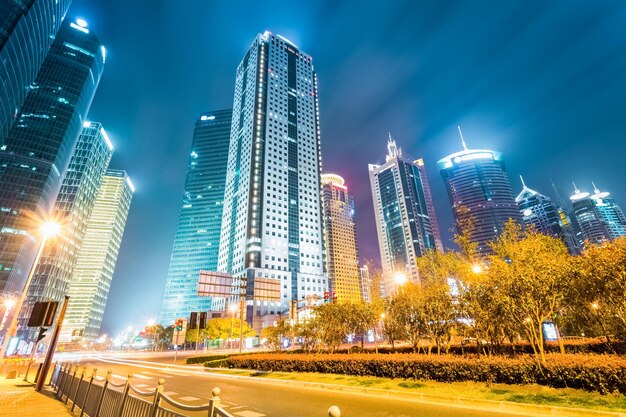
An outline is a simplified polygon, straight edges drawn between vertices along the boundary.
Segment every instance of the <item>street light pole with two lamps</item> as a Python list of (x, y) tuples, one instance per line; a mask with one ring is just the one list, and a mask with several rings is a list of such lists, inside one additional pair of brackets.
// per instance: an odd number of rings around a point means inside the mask
[(61, 228), (58, 223), (48, 221), (48, 222), (43, 223), (40, 229), (42, 237), (36, 256), (32, 265), (23, 290), (21, 295), (15, 306), (10, 325), (5, 335), (2, 346), (0, 349), (0, 359), (4, 358), (10, 340), (16, 335), (17, 331), (19, 313), (22, 308), (29, 291), (29, 287), (42, 254), (47, 240), (52, 238), (60, 233)]

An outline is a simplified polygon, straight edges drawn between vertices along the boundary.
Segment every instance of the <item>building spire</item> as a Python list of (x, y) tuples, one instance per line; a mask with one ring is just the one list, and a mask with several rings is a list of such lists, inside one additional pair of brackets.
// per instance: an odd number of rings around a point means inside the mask
[(572, 183), (576, 194), (579, 194), (580, 192), (580, 191), (577, 187), (573, 181)]
[(402, 156), (401, 153), (401, 149), (397, 147), (395, 140), (392, 137), (390, 132), (389, 132), (387, 148), (388, 148), (388, 153), (386, 158), (386, 162), (394, 158), (398, 158)]
[(598, 194), (600, 193), (600, 191), (595, 184), (595, 183), (593, 180), (592, 183), (594, 190), (595, 193)]
[(457, 125), (457, 126), (460, 136), (462, 144), (463, 147), (466, 152), (468, 149), (464, 140), (460, 126), (461, 125)]
[(518, 176), (520, 177), (521, 182), (524, 189), (528, 187), (526, 185), (525, 183), (522, 175)]

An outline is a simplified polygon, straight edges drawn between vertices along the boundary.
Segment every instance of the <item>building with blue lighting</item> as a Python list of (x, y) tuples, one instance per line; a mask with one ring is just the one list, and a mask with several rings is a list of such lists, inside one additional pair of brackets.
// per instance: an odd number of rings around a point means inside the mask
[(35, 254), (35, 249), (40, 239), (38, 232), (41, 221), (50, 216), (73, 153), (102, 74), (105, 60), (105, 51), (97, 38), (82, 19), (66, 18), (63, 22), (34, 81), (28, 88), (28, 93), (20, 108), (13, 126), (0, 149), (0, 293), (21, 293)]
[(420, 282), (417, 259), (430, 250), (443, 250), (438, 224), (427, 178), (423, 159), (411, 160), (405, 158), (393, 139), (388, 137), (386, 161), (383, 165), (369, 164), (369, 171), (383, 272), (385, 295), (389, 297), (395, 294), (397, 285), (396, 278), (399, 274), (416, 283)]
[(161, 310), (159, 321), (164, 324), (169, 324), (177, 318), (189, 317), (191, 311), (209, 311), (212, 307), (212, 298), (197, 296), (199, 274), (200, 270), (217, 271), (227, 164), (231, 128), (232, 110), (226, 109), (202, 114), (196, 121), (184, 190)]
[(522, 220), (505, 167), (501, 153), (490, 150), (469, 150), (463, 141), (464, 149), (439, 160), (438, 165), (449, 195), (458, 232), (468, 234), (472, 242), (476, 243), (477, 256), (482, 257), (492, 252), (489, 243), (495, 240), (501, 233), (506, 222), (511, 219), (521, 224)]
[(5, 139), (16, 120), (27, 94), (37, 75), (52, 44), (63, 19), (71, 4), (71, 0), (3, 0), (0, 4), (0, 145), (4, 143)]
[(622, 210), (608, 192), (602, 192), (594, 185), (594, 194), (592, 194), (582, 191), (575, 187), (575, 193), (570, 198), (572, 205), (572, 209), (583, 233), (584, 240), (592, 244), (601, 244), (615, 239), (622, 236), (626, 236), (626, 218)]
[(564, 208), (560, 207), (548, 197), (528, 187), (522, 178), (522, 190), (515, 199), (522, 217), (522, 221), (525, 227), (533, 227), (537, 232), (561, 239), (567, 247), (571, 254), (578, 254), (580, 249), (576, 235), (578, 231), (576, 225), (572, 220)]

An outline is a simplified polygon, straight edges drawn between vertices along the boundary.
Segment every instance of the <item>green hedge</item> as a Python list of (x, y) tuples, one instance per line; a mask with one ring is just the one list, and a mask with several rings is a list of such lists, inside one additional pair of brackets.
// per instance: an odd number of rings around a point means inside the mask
[(343, 354), (253, 354), (242, 356), (233, 356), (227, 359), (228, 366), (266, 371), (333, 373), (338, 374), (451, 382), (468, 381), (511, 384), (538, 384), (558, 388), (568, 387), (603, 393), (618, 392), (626, 394), (626, 358), (613, 355), (603, 355), (547, 354), (547, 366), (540, 366), (533, 357), (526, 355), (515, 357), (470, 358), (449, 355), (389, 354), (382, 355), (360, 354), (347, 355)]
[(188, 357), (186, 360), (186, 364), (192, 364), (208, 362), (227, 359), (230, 355), (228, 354), (217, 354), (213, 355), (197, 356)]

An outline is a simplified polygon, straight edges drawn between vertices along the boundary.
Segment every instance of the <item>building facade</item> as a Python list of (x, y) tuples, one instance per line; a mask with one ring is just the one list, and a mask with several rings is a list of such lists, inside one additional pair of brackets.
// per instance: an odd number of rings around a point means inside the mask
[(63, 21), (34, 82), (29, 86), (27, 95), (12, 128), (0, 149), (0, 249), (0, 292), (5, 293), (21, 292), (35, 255), (36, 238), (34, 233), (39, 227), (40, 222), (51, 214), (56, 199), (101, 76), (104, 64), (104, 49), (82, 19), (68, 19)]
[(116, 263), (134, 190), (133, 184), (125, 171), (108, 169), (102, 181), (92, 211), (87, 223), (81, 247), (78, 253), (68, 292), (70, 297), (60, 341), (65, 342), (84, 338), (92, 340), (98, 337)]
[(4, 141), (15, 122), (26, 97), (38, 73), (55, 38), (61, 24), (71, 4), (71, 0), (3, 0), (0, 4), (0, 146)]
[(169, 324), (177, 318), (186, 318), (193, 311), (208, 311), (213, 307), (211, 298), (198, 296), (198, 279), (201, 270), (217, 271), (221, 230), (222, 214), (232, 115), (232, 109), (203, 113), (196, 122), (183, 196), (160, 315), (160, 323)]
[(626, 236), (626, 218), (622, 210), (608, 192), (602, 192), (594, 185), (594, 194), (590, 194), (582, 191), (575, 187), (575, 194), (570, 197), (573, 212), (583, 233), (584, 240), (592, 244), (601, 244), (615, 239), (622, 236)]
[(386, 162), (382, 165), (369, 164), (369, 171), (383, 272), (383, 277), (386, 297), (392, 296), (396, 291), (398, 275), (402, 275), (416, 283), (420, 282), (417, 259), (430, 250), (442, 250), (442, 244), (424, 164), (422, 158), (414, 161), (403, 158), (401, 150), (390, 136), (387, 146)]
[[(95, 204), (96, 198), (113, 153), (113, 146), (101, 123), (86, 121), (84, 125), (58, 196), (52, 216), (55, 221), (62, 225), (62, 233), (45, 247), (33, 276), (26, 301), (20, 313), (20, 324), (26, 324), (35, 301), (50, 300), (62, 302), (67, 293), (79, 250), (80, 250), (88, 220)], [(37, 329), (31, 329), (29, 338), (26, 332), (19, 334), (25, 339), (36, 337)]]
[(502, 231), (505, 224), (510, 218), (521, 224), (522, 220), (506, 171), (501, 153), (489, 150), (469, 150), (463, 142), (464, 150), (453, 154), (439, 160), (438, 165), (449, 195), (458, 232), (468, 234), (471, 241), (477, 244), (477, 257), (484, 257), (492, 252), (489, 243), (497, 238)]
[(358, 302), (362, 299), (360, 287), (358, 249), (354, 216), (354, 202), (352, 196), (348, 194), (348, 190), (342, 177), (334, 174), (323, 174), (321, 178), (322, 188), (322, 202), (323, 212), (326, 260), (326, 270), (329, 281), (329, 290), (336, 295), (337, 300), (342, 301)]
[(364, 265), (359, 268), (359, 281), (361, 296), (361, 300), (366, 303), (372, 303), (372, 282), (370, 278), (369, 269), (368, 265)]
[[(245, 287), (247, 300), (247, 321), (252, 323), (252, 316), (288, 311), (291, 300), (303, 301), (308, 297), (321, 298), (328, 287), (323, 265), (323, 236), (320, 189), (321, 162), (317, 81), (311, 57), (280, 36), (266, 32), (257, 36), (238, 67), (236, 75), (232, 125), (218, 266), (218, 271), (231, 273), (238, 281), (233, 288)], [(280, 287), (280, 298), (273, 300), (251, 300), (256, 277), (274, 280)]]

